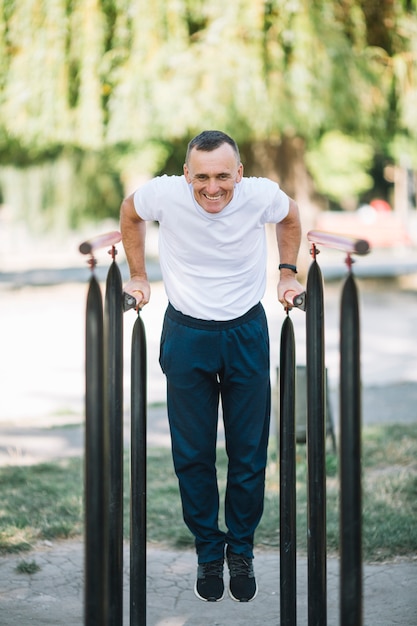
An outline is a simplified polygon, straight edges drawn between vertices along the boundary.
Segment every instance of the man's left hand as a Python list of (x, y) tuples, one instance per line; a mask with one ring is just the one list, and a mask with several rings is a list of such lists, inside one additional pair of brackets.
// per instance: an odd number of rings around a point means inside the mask
[(282, 276), (278, 284), (277, 291), (278, 295), (278, 299), (283, 305), (285, 309), (291, 309), (293, 306), (293, 299), (299, 294), (304, 292), (305, 288), (297, 281), (295, 277), (291, 276)]

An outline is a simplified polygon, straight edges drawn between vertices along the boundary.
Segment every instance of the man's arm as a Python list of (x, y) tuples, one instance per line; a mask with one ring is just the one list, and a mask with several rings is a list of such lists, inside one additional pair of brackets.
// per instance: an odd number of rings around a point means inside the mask
[(122, 203), (120, 211), (120, 227), (122, 236), (122, 240), (130, 272), (130, 279), (124, 287), (124, 291), (132, 295), (136, 300), (138, 309), (142, 307), (149, 302), (150, 296), (150, 285), (147, 278), (145, 257), (146, 222), (139, 217), (134, 206), (133, 193), (130, 196), (126, 197)]
[[(296, 202), (290, 198), (289, 211), (286, 217), (276, 225), (276, 233), (280, 262), (282, 264), (297, 265), (297, 260), (301, 239), (301, 225), (298, 206)], [(295, 273), (291, 269), (285, 268), (280, 269), (280, 278), (277, 289), (279, 301), (287, 308), (291, 308), (292, 299), (298, 294), (304, 291), (303, 286), (297, 281)]]

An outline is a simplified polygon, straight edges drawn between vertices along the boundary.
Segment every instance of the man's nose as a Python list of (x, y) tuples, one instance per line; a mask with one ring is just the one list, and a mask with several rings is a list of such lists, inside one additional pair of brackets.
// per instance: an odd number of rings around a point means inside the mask
[(211, 195), (215, 195), (215, 191), (216, 193), (218, 190), (218, 184), (216, 179), (214, 178), (210, 178), (208, 181), (207, 186), (207, 190), (210, 196)]

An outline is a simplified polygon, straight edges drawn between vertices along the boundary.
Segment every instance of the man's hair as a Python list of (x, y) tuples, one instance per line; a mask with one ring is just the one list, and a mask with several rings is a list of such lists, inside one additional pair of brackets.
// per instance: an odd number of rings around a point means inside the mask
[(225, 143), (229, 144), (233, 148), (238, 163), (240, 163), (240, 155), (237, 143), (228, 135), (222, 131), (212, 130), (207, 130), (202, 132), (191, 140), (188, 145), (186, 155), (186, 163), (188, 163), (190, 154), (193, 149), (210, 152), (218, 148)]

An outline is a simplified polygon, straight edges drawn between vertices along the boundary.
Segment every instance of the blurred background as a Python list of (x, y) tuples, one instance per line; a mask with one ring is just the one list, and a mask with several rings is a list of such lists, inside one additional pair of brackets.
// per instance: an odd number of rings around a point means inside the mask
[(101, 220), (117, 219), (121, 197), (158, 172), (181, 173), (186, 143), (202, 129), (219, 128), (234, 136), (240, 145), (247, 175), (266, 175), (276, 180), (302, 207), (305, 230), (317, 224), (334, 227), (366, 232), (379, 246), (417, 244), (416, 180), (417, 158), (417, 3), (413, 0), (271, 0), (237, 0), (228, 4), (221, 0), (160, 0), (152, 3), (136, 0), (3, 0), (0, 16), (0, 197), (1, 261), (3, 265), (32, 239), (50, 235), (64, 239), (70, 231)]
[[(232, 135), (240, 145), (246, 175), (269, 176), (300, 204), (304, 232), (314, 228), (365, 237), (372, 244), (372, 253), (357, 264), (360, 277), (389, 282), (391, 310), (409, 310), (415, 305), (417, 262), (416, 174), (417, 170), (417, 2), (413, 0), (233, 0), (31, 0), (3, 0), (0, 13), (0, 278), (2, 354), (3, 418), (34, 410), (42, 383), (59, 370), (62, 389), (44, 392), (60, 399), (50, 410), (71, 411), (62, 398), (70, 387), (82, 399), (84, 294), (88, 271), (77, 247), (83, 239), (118, 227), (118, 213), (122, 198), (152, 176), (162, 172), (180, 174), (188, 141), (203, 129), (218, 128)], [(322, 253), (325, 277), (333, 280), (343, 273), (343, 259)], [(151, 232), (148, 253), (155, 261), (154, 281), (159, 281), (155, 240)], [(308, 243), (304, 236), (300, 264), (306, 268), (309, 261)], [(416, 353), (415, 339), (412, 335), (400, 345)], [(414, 360), (404, 378), (417, 382)], [(154, 311), (164, 310), (156, 287)], [(378, 310), (384, 309), (379, 281)], [(405, 289), (408, 297), (404, 306), (398, 302)], [(390, 319), (380, 333), (387, 337)], [(39, 364), (48, 361), (48, 374)], [(23, 401), (26, 384), (27, 405)]]

